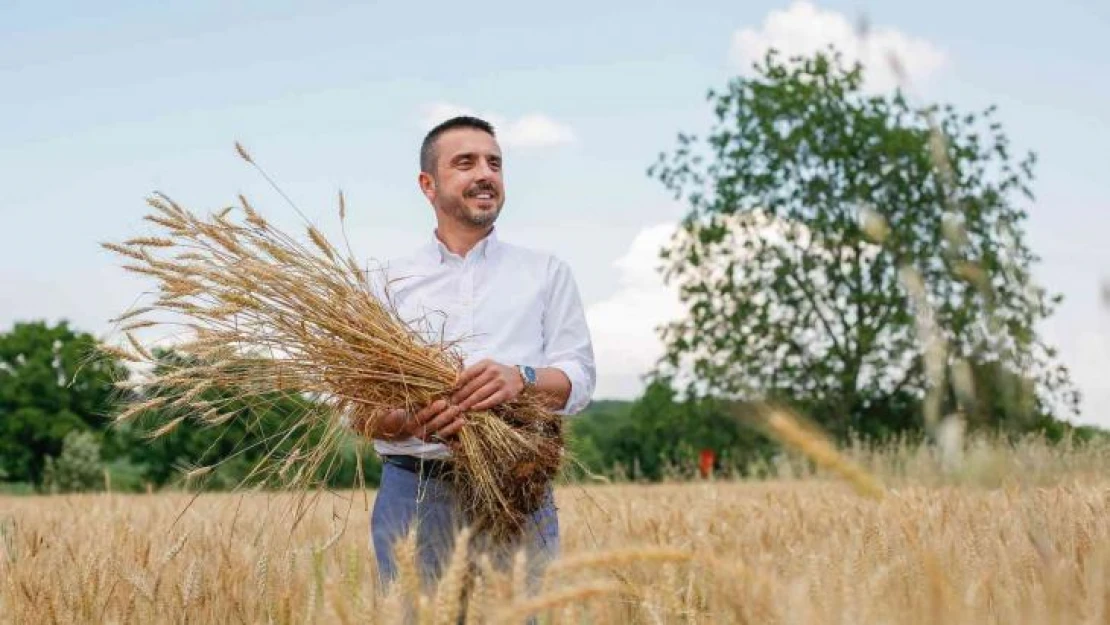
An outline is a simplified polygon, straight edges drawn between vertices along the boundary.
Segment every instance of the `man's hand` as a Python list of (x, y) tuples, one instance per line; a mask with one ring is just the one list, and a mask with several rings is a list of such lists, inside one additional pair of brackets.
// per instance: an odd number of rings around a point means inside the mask
[(466, 423), (461, 407), (444, 400), (437, 400), (418, 412), (412, 419), (411, 434), (427, 442), (446, 443), (448, 438), (458, 433)]
[(368, 436), (391, 441), (400, 441), (414, 436), (428, 442), (442, 442), (459, 432), (466, 422), (459, 407), (450, 405), (444, 400), (437, 400), (412, 416), (405, 409), (396, 409), (386, 412), (379, 418), (368, 423), (364, 421), (356, 422), (355, 429)]
[(454, 393), (449, 400), (437, 400), (413, 415), (402, 409), (390, 410), (372, 425), (372, 432), (365, 431), (365, 423), (356, 428), (369, 436), (391, 440), (402, 440), (409, 437), (416, 437), (428, 442), (446, 443), (449, 438), (457, 434), (467, 423), (465, 412), (486, 410), (505, 402), (512, 401), (524, 390), (524, 382), (516, 368), (487, 359), (479, 362), (460, 373)]
[(524, 381), (515, 367), (504, 365), (488, 359), (485, 359), (462, 371), (457, 381), (456, 390), (451, 399), (462, 412), (486, 410), (505, 402), (512, 401), (524, 390)]

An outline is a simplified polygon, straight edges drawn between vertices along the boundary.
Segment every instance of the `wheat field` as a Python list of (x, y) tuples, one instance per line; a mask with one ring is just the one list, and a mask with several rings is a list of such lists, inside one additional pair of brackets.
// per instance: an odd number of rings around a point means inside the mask
[(551, 623), (1103, 623), (1110, 621), (1110, 451), (1106, 446), (1056, 447), (1029, 441), (1015, 447), (969, 446), (956, 467), (927, 446), (848, 451), (886, 483), (882, 499), (863, 498), (844, 484), (791, 459), (773, 467), (776, 476), (759, 482), (724, 479), (678, 483), (565, 485), (557, 491), (562, 533), (562, 556), (549, 570), (537, 595), (524, 592), (520, 575), (511, 571), (480, 576), (464, 607), (459, 598), (465, 566), (453, 564), (436, 592), (421, 596), (411, 570), (385, 595), (377, 593), (367, 520), (374, 493), (323, 493), (292, 532), (292, 494), (103, 494), (0, 498), (0, 622), (13, 623), (395, 623), (408, 615), (418, 623), (521, 622), (531, 614)]

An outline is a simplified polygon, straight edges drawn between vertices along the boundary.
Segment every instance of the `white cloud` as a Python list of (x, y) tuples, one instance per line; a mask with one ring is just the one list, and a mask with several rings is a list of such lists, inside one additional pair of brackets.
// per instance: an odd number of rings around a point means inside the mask
[(892, 90), (898, 83), (898, 78), (888, 59), (892, 53), (897, 57), (908, 80), (914, 85), (924, 83), (947, 63), (947, 54), (935, 44), (925, 39), (912, 36), (890, 26), (873, 26), (866, 29), (866, 38), (861, 38), (861, 30), (845, 15), (832, 10), (824, 10), (807, 1), (798, 0), (784, 10), (770, 11), (759, 29), (745, 28), (733, 33), (730, 57), (744, 71), (748, 71), (752, 63), (761, 59), (770, 48), (776, 48), (783, 56), (808, 55), (831, 44), (841, 51), (847, 64), (859, 61), (866, 67), (866, 88), (873, 92)]
[(502, 144), (508, 147), (530, 148), (556, 146), (574, 142), (577, 138), (572, 128), (553, 119), (549, 116), (541, 113), (529, 113), (516, 118), (510, 118), (494, 113), (479, 113), (469, 108), (450, 103), (439, 102), (428, 106), (422, 121), (425, 128), (430, 128), (443, 121), (459, 115), (473, 115), (483, 118), (493, 124)]
[(665, 223), (643, 229), (636, 236), (627, 250), (613, 265), (619, 272), (619, 287), (613, 295), (588, 307), (586, 313), (593, 341), (598, 372), (598, 382), (595, 398), (630, 398), (639, 395), (643, 388), (640, 377), (651, 369), (663, 352), (656, 328), (682, 315), (683, 309), (675, 290), (665, 286), (658, 271), (660, 250), (675, 231), (677, 224)]
[(430, 129), (439, 123), (456, 116), (465, 115), (476, 115), (475, 111), (454, 104), (442, 102), (438, 102), (426, 106), (425, 111), (421, 123), (426, 130)]
[(573, 130), (568, 126), (555, 121), (543, 114), (533, 113), (521, 117), (511, 122), (507, 126), (503, 125), (505, 140), (509, 145), (535, 147), (572, 143), (576, 139)]

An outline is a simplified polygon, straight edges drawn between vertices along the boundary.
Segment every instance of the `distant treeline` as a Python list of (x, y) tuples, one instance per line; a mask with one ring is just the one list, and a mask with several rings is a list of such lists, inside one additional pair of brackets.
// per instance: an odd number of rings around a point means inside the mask
[[(120, 363), (102, 358), (90, 359), (95, 338), (62, 324), (21, 323), (0, 336), (0, 487), (9, 492), (61, 492), (87, 490), (141, 491), (183, 487), (182, 474), (191, 467), (218, 463), (217, 468), (191, 488), (229, 489), (241, 484), (266, 455), (280, 460), (289, 451), (272, 442), (294, 414), (307, 408), (303, 400), (281, 397), (269, 402), (240, 407), (239, 417), (220, 427), (200, 427), (187, 421), (172, 433), (152, 440), (145, 436), (147, 419), (116, 427), (110, 418), (119, 407), (120, 395), (112, 383), (129, 375)], [(566, 479), (578, 479), (587, 473), (647, 480), (695, 473), (703, 450), (712, 450), (715, 466), (740, 471), (777, 452), (777, 447), (744, 422), (743, 405), (704, 398), (682, 399), (665, 383), (657, 380), (635, 401), (596, 400), (586, 411), (568, 419), (568, 445), (573, 453)], [(874, 440), (919, 431), (921, 403), (905, 396), (896, 404), (857, 414), (853, 436)], [(360, 464), (365, 484), (376, 485), (381, 466), (373, 450), (352, 436), (338, 451), (339, 459), (316, 477), (331, 487), (346, 488), (357, 484)], [(1095, 436), (1095, 428), (1074, 427), (1045, 415), (1018, 418), (1016, 412), (1008, 419), (995, 419), (983, 427), (1016, 433), (1038, 431), (1055, 441), (1071, 433), (1075, 439)], [(998, 406), (999, 415), (1015, 408)]]

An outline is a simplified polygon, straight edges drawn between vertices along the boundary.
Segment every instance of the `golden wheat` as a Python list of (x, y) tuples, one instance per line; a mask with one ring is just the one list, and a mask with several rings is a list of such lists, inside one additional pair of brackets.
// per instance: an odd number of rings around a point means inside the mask
[(845, 456), (881, 475), (888, 494), (880, 500), (864, 498), (801, 458), (789, 478), (761, 482), (717, 481), (652, 485), (564, 486), (555, 493), (561, 516), (562, 556), (549, 566), (538, 590), (524, 593), (521, 569), (504, 571), (456, 552), (439, 587), (424, 587), (415, 564), (416, 544), (411, 535), (398, 549), (400, 578), (382, 594), (366, 537), (370, 507), (345, 492), (325, 496), (295, 529), (273, 518), (296, 494), (204, 494), (192, 502), (189, 493), (146, 496), (113, 494), (0, 498), (0, 622), (135, 623), (198, 622), (398, 622), (406, 613), (418, 622), (454, 622), (460, 613), (468, 623), (518, 622), (531, 614), (554, 623), (1047, 623), (1102, 623), (1110, 616), (1110, 504), (1110, 448), (1104, 445), (1052, 447), (1032, 439), (1012, 447), (972, 442), (961, 474), (945, 469), (933, 447), (904, 445), (874, 451), (850, 447)]
[[(162, 421), (149, 430), (154, 439), (188, 425), (190, 418), (215, 427), (237, 417), (207, 403), (206, 392), (218, 387), (243, 403), (266, 405), (286, 399), (313, 398), (313, 405), (299, 410), (263, 441), (265, 460), (250, 474), (257, 482), (303, 480), (297, 487), (311, 486), (330, 465), (345, 433), (338, 416), (347, 415), (360, 432), (370, 432), (377, 417), (392, 408), (417, 410), (452, 393), (464, 359), (451, 344), (430, 343), (392, 308), (387, 295), (375, 292), (371, 278), (352, 257), (344, 258), (314, 225), (306, 226), (307, 245), (267, 223), (242, 195), (239, 199), (246, 220), (238, 224), (230, 206), (207, 218), (198, 217), (161, 193), (147, 200), (155, 212), (146, 220), (167, 230), (160, 236), (143, 236), (103, 246), (139, 263), (122, 264), (124, 270), (156, 279), (160, 296), (151, 303), (117, 317), (129, 347), (104, 345), (105, 354), (144, 365), (141, 384), (128, 387), (134, 400), (115, 417), (117, 424), (141, 417)], [(511, 403), (471, 415), (452, 445), (454, 486), (469, 506), (465, 512), (477, 528), (504, 538), (518, 533), (543, 499), (562, 462), (562, 420), (545, 407), (542, 398), (529, 391)], [(132, 330), (168, 330), (182, 359), (162, 360)], [(312, 451), (296, 456), (297, 467), (272, 462), (284, 442)], [(235, 145), (241, 157), (258, 167), (241, 145)], [(346, 214), (346, 199), (339, 195), (341, 218)]]

